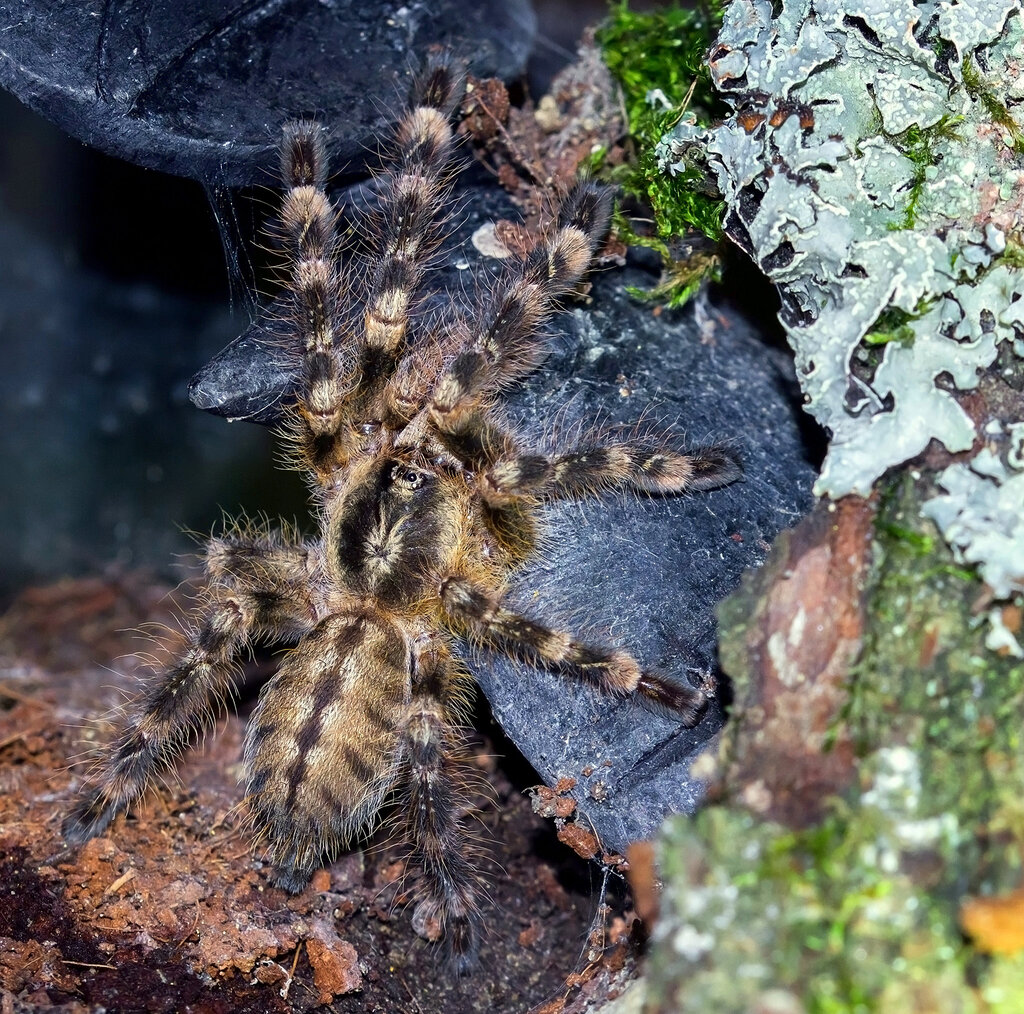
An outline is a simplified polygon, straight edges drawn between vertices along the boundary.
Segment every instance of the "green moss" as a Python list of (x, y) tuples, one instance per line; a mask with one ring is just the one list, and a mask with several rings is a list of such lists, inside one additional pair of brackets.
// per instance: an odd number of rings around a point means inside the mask
[[(893, 480), (881, 499), (876, 519), (873, 568), (865, 590), (867, 613), (862, 652), (851, 678), (849, 704), (834, 720), (837, 732), (857, 745), (857, 780), (843, 796), (830, 799), (825, 817), (812, 827), (794, 830), (759, 818), (734, 800), (707, 807), (695, 820), (679, 817), (667, 824), (659, 846), (666, 891), (648, 978), (649, 1011), (712, 1010), (722, 1014), (767, 1010), (807, 1014), (976, 1014), (1024, 1010), (1024, 956), (990, 958), (965, 940), (957, 920), (966, 897), (1004, 894), (1020, 885), (1024, 847), (1024, 665), (987, 651), (977, 604), (984, 588), (973, 573), (958, 564), (930, 522), (920, 518), (921, 492), (906, 474)], [(751, 677), (743, 627), (771, 579), (758, 574), (722, 608), (722, 660), (737, 685), (736, 700), (745, 700)]]
[[(723, 4), (715, 0), (699, 10), (684, 9), (675, 4), (650, 13), (629, 10), (628, 0), (613, 5), (610, 16), (596, 34), (606, 63), (622, 87), (632, 136), (653, 146), (678, 117), (683, 104), (697, 116), (699, 123), (710, 124), (713, 119), (725, 115), (726, 108), (713, 92), (705, 55), (721, 25)], [(648, 102), (648, 93), (659, 88), (672, 109), (666, 111), (656, 103)]]
[(1006, 247), (1001, 257), (1002, 263), (1012, 268), (1020, 270), (1024, 270), (1024, 246), (1018, 238), (1008, 236), (1006, 242)]
[[(708, 184), (707, 174), (696, 163), (681, 174), (667, 175), (660, 170), (655, 152), (656, 144), (685, 111), (694, 116), (698, 124), (707, 125), (727, 112), (713, 91), (704, 57), (721, 24), (721, 4), (716, 0), (700, 11), (673, 6), (650, 13), (631, 11), (626, 0), (614, 5), (610, 17), (597, 34), (605, 61), (622, 89), (634, 151), (630, 162), (609, 176), (626, 194), (652, 208), (653, 232), (642, 233), (632, 224), (619, 232), (624, 241), (648, 246), (659, 251), (666, 267), (664, 283), (648, 295), (678, 305), (686, 299), (702, 278), (717, 268), (717, 259), (711, 264), (706, 256), (689, 265), (673, 251), (673, 240), (699, 234), (716, 242), (722, 238), (723, 201)], [(659, 91), (664, 100), (652, 98)]]
[(961, 116), (945, 115), (933, 126), (923, 129), (915, 124), (900, 134), (890, 137), (896, 148), (911, 161), (914, 171), (903, 218), (889, 227), (894, 230), (913, 229), (917, 222), (921, 199), (927, 192), (927, 170), (938, 163), (937, 143), (941, 141), (963, 142), (956, 128), (963, 121)]
[[(664, 917), (649, 975), (650, 1011), (714, 1011), (724, 1014), (777, 1009), (768, 998), (789, 998), (779, 1009), (821, 1014), (885, 1011), (904, 1013), (968, 1010), (969, 989), (963, 981), (967, 953), (950, 924), (936, 916), (936, 907), (905, 872), (890, 860), (893, 817), (877, 808), (856, 812), (841, 805), (817, 827), (794, 832), (736, 809), (712, 807), (693, 820), (674, 818), (661, 841), (662, 872), (668, 885)], [(930, 985), (913, 1004), (881, 1005), (881, 997), (896, 984)], [(946, 1007), (942, 997), (955, 997), (958, 1003)]]
[(686, 256), (673, 257), (670, 244), (658, 238), (637, 234), (629, 217), (622, 212), (621, 208), (616, 208), (613, 220), (615, 232), (627, 244), (648, 246), (657, 249), (663, 256), (663, 276), (658, 285), (649, 290), (628, 286), (626, 292), (640, 301), (662, 303), (673, 309), (684, 305), (707, 279), (718, 281), (720, 273), (720, 261), (716, 247), (708, 243), (693, 243)]
[(911, 322), (924, 316), (934, 304), (934, 300), (921, 300), (912, 314), (892, 305), (876, 317), (875, 322), (865, 335), (863, 340), (867, 345), (876, 346), (887, 344), (894, 341), (908, 346), (913, 343), (915, 335), (914, 329), (910, 326)]
[(1019, 1014), (1021, 1006), (1021, 999), (1024, 995), (1024, 954), (1008, 957), (1000, 957), (994, 960), (981, 993), (982, 998), (987, 1005), (985, 1014)]
[(993, 90), (987, 84), (970, 57), (966, 57), (962, 64), (962, 78), (965, 89), (972, 100), (981, 103), (992, 121), (1005, 129), (1010, 135), (1012, 149), (1018, 154), (1024, 154), (1024, 135), (1007, 108), (998, 98)]
[[(913, 229), (917, 224), (921, 202), (928, 192), (927, 169), (939, 164), (939, 142), (963, 143), (964, 139), (958, 130), (965, 119), (961, 116), (947, 114), (930, 127), (924, 129), (914, 124), (899, 135), (891, 136), (892, 143), (913, 163), (914, 172), (911, 184), (907, 192), (907, 202), (902, 219), (891, 225), (892, 230)], [(962, 77), (964, 88), (972, 100), (981, 104), (992, 121), (1005, 129), (1010, 134), (1010, 145), (1017, 154), (1024, 154), (1024, 135), (1009, 111), (983, 79), (969, 56), (962, 63)]]
[(602, 174), (609, 149), (602, 145), (595, 148), (583, 161), (580, 166), (580, 169), (584, 175), (595, 176)]
[[(930, 815), (954, 814), (962, 824), (978, 829), (994, 820), (1024, 827), (1019, 818), (1024, 811), (1024, 745), (1019, 718), (1024, 711), (1024, 667), (1018, 661), (994, 655), (984, 647), (985, 619), (975, 609), (983, 588), (976, 576), (956, 562), (930, 522), (919, 517), (921, 495), (907, 476), (885, 493), (876, 525), (876, 581), (869, 599), (868, 633), (853, 685), (848, 720), (864, 751), (893, 740), (893, 723), (905, 726), (908, 741), (922, 757), (922, 794)], [(965, 841), (963, 858), (980, 860), (979, 844)], [(1020, 863), (1009, 853), (1002, 858), (1016, 871)], [(1024, 834), (1014, 846), (1024, 848)]]

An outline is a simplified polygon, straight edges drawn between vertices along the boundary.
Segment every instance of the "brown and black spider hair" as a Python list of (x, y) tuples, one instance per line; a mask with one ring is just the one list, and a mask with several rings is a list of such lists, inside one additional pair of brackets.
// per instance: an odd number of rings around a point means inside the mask
[(740, 472), (732, 453), (718, 445), (684, 453), (668, 437), (622, 439), (599, 433), (549, 454), (531, 448), (499, 415), (500, 395), (535, 368), (545, 351), (543, 325), (584, 276), (609, 224), (610, 193), (589, 181), (575, 185), (530, 253), (507, 268), (473, 313), (428, 314), (419, 298), (451, 197), (455, 142), (450, 120), (460, 95), (459, 76), (446, 56), (436, 56), (418, 80), (380, 179), (381, 203), (370, 224), (368, 249), (343, 259), (334, 206), (325, 191), (326, 150), (320, 125), (299, 121), (284, 128), (281, 172), (286, 191), (274, 229), (286, 261), (286, 304), (300, 381), (286, 429), (292, 453), (309, 478), (320, 531), (308, 540), (268, 529), (213, 538), (206, 549), (207, 594), (184, 653), (146, 690), (96, 777), (82, 792), (63, 825), (66, 841), (78, 844), (104, 831), (211, 721), (215, 704), (232, 693), (236, 657), (258, 637), (295, 643), (262, 694), (248, 728), (244, 753), (247, 803), (255, 838), (270, 850), (276, 884), (301, 891), (316, 869), (368, 828), (389, 799), (411, 853), (419, 920), (436, 920), (455, 970), (466, 971), (475, 959), (482, 920), (480, 863), (465, 833), (459, 733), (472, 683), (458, 653), (461, 637), (552, 669), (612, 696), (635, 695), (677, 713), (682, 724), (695, 725), (713, 688), (679, 685), (643, 668), (627, 648), (579, 641), (571, 633), (506, 609), (502, 600), (508, 577), (535, 552), (544, 501), (624, 488), (663, 495), (710, 489), (734, 480)]

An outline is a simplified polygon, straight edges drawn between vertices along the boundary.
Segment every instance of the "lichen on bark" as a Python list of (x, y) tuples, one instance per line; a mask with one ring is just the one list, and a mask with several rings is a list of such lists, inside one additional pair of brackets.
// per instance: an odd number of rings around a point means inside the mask
[[(923, 490), (908, 477), (893, 479), (876, 502), (849, 498), (832, 511), (824, 505), (778, 544), (770, 562), (723, 605), (724, 666), (736, 682), (736, 714), (716, 756), (707, 760), (712, 803), (694, 819), (673, 818), (658, 843), (665, 889), (647, 981), (647, 1011), (802, 1012), (810, 1014), (1016, 1011), (1024, 995), (1024, 897), (1020, 890), (1024, 842), (1024, 745), (1019, 718), (1024, 701), (1024, 666), (985, 648), (983, 584), (956, 561), (933, 525), (919, 514)], [(819, 695), (822, 681), (834, 687), (812, 722), (797, 717), (809, 747), (801, 753), (771, 719), (785, 681)], [(814, 597), (824, 581), (859, 588), (852, 607)], [(801, 614), (800, 636), (790, 640), (783, 655), (769, 646), (779, 631), (792, 630)], [(785, 792), (812, 783), (831, 766), (833, 791)], [(820, 650), (823, 642), (847, 656), (856, 647), (854, 664), (833, 666), (837, 652)], [(831, 606), (835, 624), (819, 623)]]

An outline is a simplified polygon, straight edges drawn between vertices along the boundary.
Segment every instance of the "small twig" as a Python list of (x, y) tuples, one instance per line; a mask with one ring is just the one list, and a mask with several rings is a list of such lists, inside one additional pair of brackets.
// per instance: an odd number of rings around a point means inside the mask
[(45, 726), (34, 727), (30, 727), (11, 734), (0, 741), (0, 750), (30, 735), (38, 734), (44, 731)]
[(135, 877), (137, 872), (134, 868), (130, 868), (107, 887), (103, 893), (103, 897), (109, 896), (115, 893), (121, 887)]
[(7, 683), (0, 682), (0, 696), (6, 697), (17, 702), (38, 707), (50, 707), (47, 703), (39, 700), (38, 698), (26, 695), (14, 689)]
[(534, 185), (543, 186), (546, 173), (543, 166), (522, 150), (518, 143), (496, 116), (483, 98), (478, 93), (473, 95), (473, 99), (491, 119), (495, 125), (497, 132), (506, 146), (511, 156), (530, 176)]
[(304, 941), (300, 940), (297, 946), (291, 967), (286, 982), (279, 992), (283, 1000), (287, 999), (293, 979), (299, 957)]
[(419, 1004), (413, 991), (404, 978), (405, 977), (400, 977), (399, 981), (408, 994), (410, 1000), (415, 1006), (416, 1011), (422, 1013), (422, 1008)]
[(308, 993), (313, 996), (319, 996), (318, 992), (311, 987), (308, 983), (303, 980), (296, 980), (299, 987), (303, 989)]
[(192, 925), (188, 931), (178, 942), (173, 949), (172, 953), (177, 952), (189, 939), (195, 931), (198, 925), (200, 918), (200, 908), (198, 902), (196, 904), (196, 914)]
[(667, 125), (667, 129), (674, 127), (682, 118), (685, 113), (696, 88), (697, 80), (695, 77), (691, 83), (680, 107), (677, 115), (671, 123)]
[(63, 964), (68, 965), (89, 968), (113, 970), (117, 970), (117, 966), (106, 964), (99, 964), (76, 961), (61, 958)]

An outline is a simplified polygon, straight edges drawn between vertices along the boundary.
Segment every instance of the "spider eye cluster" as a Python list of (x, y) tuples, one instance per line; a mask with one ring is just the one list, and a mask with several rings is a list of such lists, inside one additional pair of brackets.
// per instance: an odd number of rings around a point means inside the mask
[(427, 473), (403, 463), (397, 463), (391, 471), (391, 481), (400, 487), (410, 490), (418, 489), (426, 483), (428, 477)]

